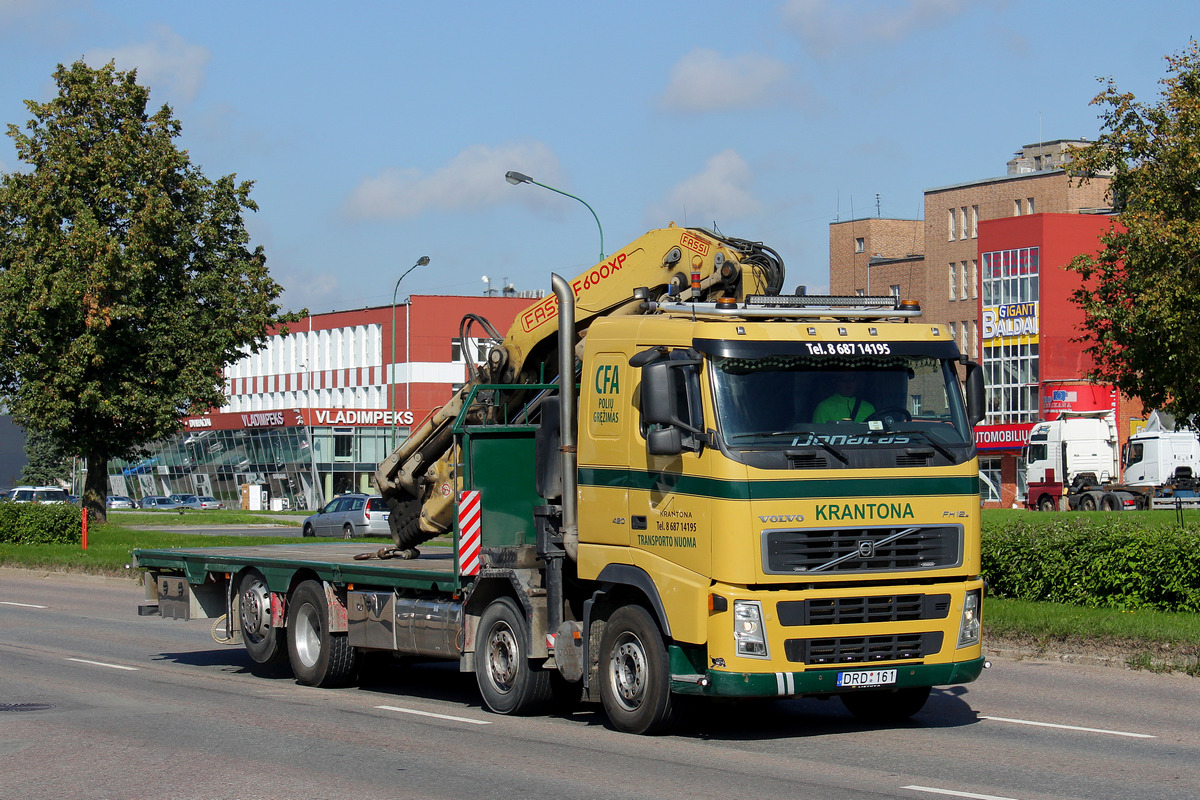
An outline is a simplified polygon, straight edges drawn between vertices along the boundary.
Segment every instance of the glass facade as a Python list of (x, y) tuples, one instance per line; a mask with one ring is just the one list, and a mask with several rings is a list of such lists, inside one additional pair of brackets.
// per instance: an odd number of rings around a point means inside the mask
[(1037, 421), (1039, 410), (1038, 330), (1039, 324), (1039, 248), (1034, 247), (984, 253), (982, 273), (982, 330), (983, 360), (987, 381), (987, 424), (1023, 423)]
[[(148, 457), (130, 461), (114, 460), (109, 463), (109, 493), (134, 497), (188, 493), (217, 497), (228, 507), (241, 507), (242, 487), (248, 485), (258, 492), (260, 507), (281, 510), (303, 510), (319, 508), (328, 499), (350, 491), (375, 492), (371, 480), (377, 464), (390, 453), (391, 427), (323, 427), (298, 425), (247, 429), (187, 431), (150, 447)], [(408, 427), (396, 427), (396, 442), (401, 443), (408, 435)]]

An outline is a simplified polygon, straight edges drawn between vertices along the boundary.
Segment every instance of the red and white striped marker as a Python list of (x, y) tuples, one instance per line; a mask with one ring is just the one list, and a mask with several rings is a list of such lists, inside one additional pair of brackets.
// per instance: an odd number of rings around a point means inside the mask
[(476, 491), (467, 491), (462, 493), (459, 504), (459, 544), (458, 553), (460, 574), (464, 576), (478, 575), (481, 567), (480, 559), (481, 541), (481, 506), (480, 493)]

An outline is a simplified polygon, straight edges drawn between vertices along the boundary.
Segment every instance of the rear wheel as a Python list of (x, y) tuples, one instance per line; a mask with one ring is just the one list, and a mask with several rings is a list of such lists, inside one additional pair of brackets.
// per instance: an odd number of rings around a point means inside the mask
[(358, 653), (349, 643), (346, 633), (331, 633), (329, 629), (328, 606), (323, 585), (319, 581), (308, 580), (296, 587), (289, 599), (287, 633), (288, 651), (293, 672), (298, 682), (304, 685), (327, 687), (346, 685), (357, 669)]
[(620, 731), (639, 734), (664, 732), (674, 721), (675, 709), (670, 691), (670, 677), (668, 653), (660, 631), (650, 612), (639, 605), (621, 607), (608, 619), (601, 641), (600, 687), (602, 703), (612, 725)]
[(248, 571), (241, 579), (238, 590), (239, 608), (239, 621), (243, 643), (247, 652), (256, 663), (263, 664), (277, 663), (287, 656), (284, 630), (272, 627), (271, 596), (264, 577), (256, 571)]
[(855, 717), (868, 722), (896, 722), (906, 719), (919, 712), (926, 702), (931, 691), (930, 687), (917, 687), (883, 691), (865, 691), (851, 692), (840, 695), (842, 702)]
[(1095, 496), (1091, 494), (1086, 494), (1080, 497), (1078, 505), (1080, 510), (1085, 511), (1093, 511), (1097, 510), (1097, 504)]
[(484, 702), (492, 712), (508, 715), (524, 715), (541, 711), (548, 705), (552, 693), (549, 671), (534, 668), (529, 659), (527, 650), (528, 634), (524, 615), (512, 598), (500, 597), (490, 603), (481, 617), (476, 642), (476, 680)]
[(353, 527), (351, 523), (346, 523), (343, 528), (343, 535), (344, 539), (349, 540), (353, 538), (354, 534)]
[(1103, 511), (1115, 511), (1120, 510), (1123, 504), (1118, 496), (1110, 493), (1107, 493), (1102, 496), (1100, 506)]

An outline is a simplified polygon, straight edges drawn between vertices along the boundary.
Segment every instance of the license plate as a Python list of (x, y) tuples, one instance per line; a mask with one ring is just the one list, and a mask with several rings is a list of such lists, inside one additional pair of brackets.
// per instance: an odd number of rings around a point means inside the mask
[(839, 672), (837, 676), (837, 687), (875, 687), (895, 684), (897, 679), (897, 669), (884, 669), (882, 670), (865, 670), (845, 672)]

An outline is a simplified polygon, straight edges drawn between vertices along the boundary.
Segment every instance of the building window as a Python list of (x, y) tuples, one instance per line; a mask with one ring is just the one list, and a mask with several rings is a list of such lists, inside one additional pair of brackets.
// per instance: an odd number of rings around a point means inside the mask
[(865, 289), (856, 289), (855, 292), (856, 296), (865, 296)]
[(967, 223), (968, 225), (967, 216), (967, 208), (961, 206), (959, 218), (959, 239), (962, 240), (968, 237)]
[(953, 301), (957, 299), (957, 265), (952, 261), (949, 266), (949, 300)]
[(1022, 212), (1021, 205), (1022, 200), (1018, 198), (1014, 200), (1014, 207), (1013, 216), (1020, 216)]
[(968, 299), (968, 268), (966, 260), (960, 263), (961, 272), (959, 288), (959, 299), (963, 300)]
[(890, 286), (890, 293), (892, 297), (898, 300), (900, 299), (901, 286), (899, 284), (895, 284)]
[(958, 324), (955, 322), (949, 322), (948, 325), (949, 327), (950, 337), (952, 341), (957, 342), (958, 334)]
[(1036, 213), (1035, 208), (1035, 201), (1033, 197), (1028, 197), (1026, 203), (1026, 210), (1028, 214), (1032, 214)]
[(970, 298), (975, 300), (978, 296), (977, 288), (978, 284), (978, 262), (975, 258), (970, 261)]
[(971, 208), (971, 239), (978, 238), (979, 206), (974, 204)]
[(983, 297), (982, 305), (981, 358), (987, 380), (987, 424), (1004, 424), (1032, 422), (1038, 418), (1039, 362), (1039, 250), (1035, 247), (984, 253), (981, 276)]
[(1002, 483), (1001, 470), (1002, 458), (979, 458), (979, 483), (981, 499), (984, 502), (1001, 502), (1000, 489)]
[(863, 253), (865, 250), (865, 239), (862, 237), (856, 237), (855, 240), (855, 244), (854, 253)]
[(955, 238), (956, 225), (955, 216), (955, 209), (952, 208), (948, 210), (948, 241), (953, 241)]
[(977, 321), (973, 319), (970, 322), (970, 355), (973, 359), (978, 357), (978, 334)]

